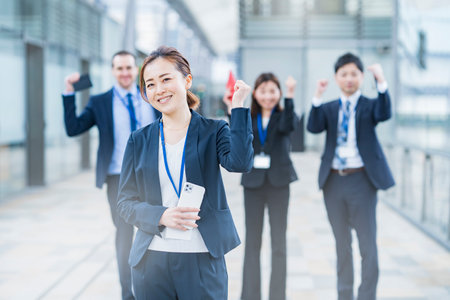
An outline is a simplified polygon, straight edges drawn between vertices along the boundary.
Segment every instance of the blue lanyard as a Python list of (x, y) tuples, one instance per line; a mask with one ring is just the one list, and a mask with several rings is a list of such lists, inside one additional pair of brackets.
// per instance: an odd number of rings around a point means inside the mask
[[(264, 129), (263, 130), (262, 122), (262, 118), (261, 113), (258, 113), (257, 118), (257, 122), (259, 137), (260, 143), (262, 147), (264, 146), (267, 136), (268, 126)], [(273, 113), (275, 109), (275, 108), (274, 108), (271, 113), (271, 117)], [(270, 119), (269, 117), (269, 121), (270, 123)]]
[[(127, 109), (129, 111), (130, 119), (131, 117), (136, 124), (138, 129), (140, 126), (138, 125), (140, 125), (139, 121), (138, 121), (134, 110), (130, 107), (125, 99), (121, 97), (119, 93), (116, 89), (114, 86), (113, 89), (114, 94), (122, 103)], [(138, 93), (139, 95), (139, 91), (138, 89)]]
[(165, 141), (164, 137), (163, 124), (161, 120), (160, 123), (160, 133), (163, 152), (164, 161), (165, 165), (165, 169), (168, 176), (177, 195), (180, 199), (182, 184), (184, 174), (185, 158), (185, 150), (187, 138), (187, 134), (189, 130), (189, 126), (186, 135), (185, 143), (183, 148), (183, 152), (181, 166), (180, 174), (179, 187), (177, 191), (177, 189), (171, 175), (168, 164), (167, 160), (167, 156), (165, 146)]

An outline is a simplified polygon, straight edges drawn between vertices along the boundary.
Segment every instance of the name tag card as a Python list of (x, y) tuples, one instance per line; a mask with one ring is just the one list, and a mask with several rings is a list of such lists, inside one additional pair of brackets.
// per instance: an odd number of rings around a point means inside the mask
[(271, 161), (270, 156), (263, 153), (261, 153), (254, 156), (254, 158), (253, 167), (256, 169), (266, 169), (270, 168), (270, 163)]

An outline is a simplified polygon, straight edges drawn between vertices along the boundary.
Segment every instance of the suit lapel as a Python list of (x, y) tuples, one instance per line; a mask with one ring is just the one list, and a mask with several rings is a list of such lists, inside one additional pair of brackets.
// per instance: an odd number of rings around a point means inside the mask
[(186, 138), (185, 159), (185, 163), (186, 181), (202, 186), (204, 186), (200, 164), (198, 147), (200, 115), (194, 111), (191, 111), (192, 115), (191, 121), (189, 126), (188, 133)]
[(281, 114), (281, 112), (273, 112), (273, 113), (270, 118), (267, 127), (267, 135), (268, 135), (274, 132), (276, 124), (278, 124), (279, 123), (275, 121), (280, 118)]
[(281, 112), (276, 112), (275, 110), (271, 116), (268, 123), (267, 128), (267, 134), (265, 144), (265, 148), (267, 152), (268, 150), (266, 149), (270, 149), (272, 145), (271, 146), (271, 141), (273, 141), (273, 138), (268, 138), (275, 134), (276, 128), (276, 127), (278, 124), (278, 119), (280, 118), (281, 114)]
[(340, 103), (339, 100), (333, 101), (335, 102), (330, 103), (331, 109), (331, 114), (330, 121), (333, 126), (331, 126), (331, 135), (332, 139), (331, 140), (336, 142), (337, 140), (337, 133), (339, 125), (339, 107)]
[(358, 141), (359, 133), (359, 128), (362, 112), (365, 110), (366, 106), (365, 98), (361, 95), (359, 99), (358, 100), (355, 110), (355, 123), (356, 137)]
[(148, 179), (148, 183), (152, 186), (151, 193), (155, 196), (156, 204), (162, 205), (162, 198), (160, 185), (159, 170), (159, 122), (154, 122), (150, 127), (148, 142), (149, 144), (149, 167), (150, 165), (149, 171), (150, 175)]
[(106, 103), (105, 107), (106, 109), (107, 118), (108, 126), (110, 130), (112, 139), (114, 140), (114, 131), (113, 112), (113, 89), (112, 89), (107, 92)]
[(255, 148), (254, 146), (255, 153), (259, 153), (259, 152), (261, 149), (259, 133), (257, 123), (257, 118), (255, 117), (256, 118), (252, 118), (252, 128), (254, 136)]

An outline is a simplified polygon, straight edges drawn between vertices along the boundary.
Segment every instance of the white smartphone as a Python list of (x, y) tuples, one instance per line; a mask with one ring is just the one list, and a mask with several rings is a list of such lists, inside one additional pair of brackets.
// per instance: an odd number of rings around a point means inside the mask
[[(189, 207), (200, 208), (203, 198), (205, 190), (205, 188), (199, 185), (194, 184), (192, 183), (186, 182), (183, 186), (179, 201), (177, 206), (180, 207)], [(196, 216), (199, 214), (197, 213), (186, 213), (191, 215)], [(189, 229), (191, 229), (194, 227), (187, 226), (183, 226)]]
[[(185, 182), (182, 188), (181, 194), (178, 203), (177, 207), (189, 207), (200, 208), (203, 198), (205, 192), (205, 188), (199, 185), (193, 184), (194, 183)], [(185, 231), (180, 230), (171, 228), (165, 228), (165, 238), (189, 240), (191, 235), (191, 230)], [(196, 217), (199, 213), (187, 212), (185, 213)], [(187, 229), (192, 229), (193, 227), (188, 226), (184, 225)]]
[(177, 206), (180, 207), (191, 207), (200, 208), (203, 198), (205, 192), (205, 188), (199, 185), (193, 184), (194, 183), (185, 182), (183, 186), (179, 201)]

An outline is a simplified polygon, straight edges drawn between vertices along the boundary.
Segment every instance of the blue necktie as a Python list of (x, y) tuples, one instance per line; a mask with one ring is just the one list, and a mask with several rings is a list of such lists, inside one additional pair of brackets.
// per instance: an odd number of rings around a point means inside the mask
[(132, 95), (133, 94), (129, 93), (127, 95), (128, 104), (127, 108), (128, 108), (130, 118), (131, 132), (132, 132), (136, 130), (136, 124), (137, 122), (134, 108), (132, 100)]
[(336, 156), (338, 159), (340, 166), (340, 168), (344, 168), (346, 163), (346, 158), (344, 157), (340, 157), (337, 150), (339, 146), (343, 146), (347, 143), (348, 133), (348, 124), (350, 116), (350, 101), (346, 100), (345, 105), (341, 99), (342, 115), (342, 122), (341, 122), (338, 130), (338, 134), (336, 152)]

